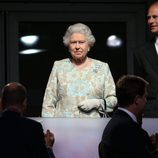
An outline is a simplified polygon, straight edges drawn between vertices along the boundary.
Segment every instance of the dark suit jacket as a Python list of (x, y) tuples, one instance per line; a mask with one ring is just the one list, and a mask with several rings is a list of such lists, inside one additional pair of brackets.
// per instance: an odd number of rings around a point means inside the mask
[(19, 113), (11, 111), (5, 111), (1, 114), (0, 119), (0, 158), (49, 158), (49, 155), (46, 146), (45, 146), (43, 129), (41, 124), (33, 120), (26, 118), (22, 117)]
[[(153, 115), (156, 115), (152, 117), (158, 117), (158, 55), (156, 51), (155, 44), (154, 46), (155, 41), (154, 39), (147, 43), (139, 49), (134, 53), (134, 74), (138, 75), (142, 77), (150, 83), (149, 97), (149, 101), (148, 104), (150, 105), (145, 107), (147, 108), (144, 115), (148, 117), (148, 114), (145, 113), (148, 113), (149, 113), (151, 109), (153, 112), (152, 116)], [(150, 118), (150, 115), (149, 116)]]
[(151, 144), (150, 144), (148, 135), (145, 135), (144, 132), (138, 123), (134, 122), (128, 114), (118, 109), (114, 113), (112, 118), (107, 125), (104, 130), (102, 137), (102, 139), (99, 145), (99, 154), (100, 158), (150, 158), (152, 157), (151, 150)]

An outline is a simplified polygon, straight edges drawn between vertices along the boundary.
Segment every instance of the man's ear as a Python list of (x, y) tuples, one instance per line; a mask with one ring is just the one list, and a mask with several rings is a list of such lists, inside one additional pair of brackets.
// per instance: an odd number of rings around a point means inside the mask
[(1, 97), (0, 99), (0, 112), (3, 110), (2, 103)]
[(138, 95), (137, 95), (134, 100), (135, 105), (139, 105), (140, 100), (140, 96)]
[(26, 98), (23, 102), (22, 110), (24, 113), (27, 107), (27, 100)]

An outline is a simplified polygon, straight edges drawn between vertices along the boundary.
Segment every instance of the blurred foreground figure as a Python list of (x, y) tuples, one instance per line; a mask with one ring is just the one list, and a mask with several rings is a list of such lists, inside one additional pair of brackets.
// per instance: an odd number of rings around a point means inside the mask
[(26, 97), (27, 93), (25, 87), (19, 83), (13, 82), (15, 83), (10, 83), (5, 86), (2, 90), (1, 97), (1, 105), (3, 110), (0, 117), (0, 128), (1, 126), (0, 135), (0, 158), (54, 158), (54, 157), (53, 153), (49, 154), (46, 144), (51, 144), (47, 142), (51, 140), (49, 136), (51, 134), (47, 132), (44, 136), (42, 125), (40, 123), (22, 116), (27, 106), (27, 99)]
[(121, 77), (118, 81), (116, 85), (116, 94), (118, 101), (118, 108), (114, 113), (111, 120), (109, 121), (104, 130), (102, 137), (102, 139), (99, 145), (99, 154), (100, 158), (156, 158), (156, 151), (155, 151), (148, 134), (147, 133), (141, 126), (142, 113), (147, 101), (148, 92), (148, 82), (144, 80), (144, 79), (137, 76), (130, 75), (126, 75), (126, 76)]

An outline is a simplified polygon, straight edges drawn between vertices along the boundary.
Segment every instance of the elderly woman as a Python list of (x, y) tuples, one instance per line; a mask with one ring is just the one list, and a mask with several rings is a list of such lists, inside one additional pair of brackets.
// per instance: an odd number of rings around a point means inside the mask
[(42, 113), (42, 117), (79, 117), (96, 118), (101, 117), (104, 112), (112, 112), (117, 102), (115, 94), (115, 84), (110, 70), (108, 64), (88, 57), (88, 53), (95, 42), (95, 39), (89, 27), (82, 23), (78, 23), (73, 25), (69, 26), (63, 38), (63, 42), (65, 46), (67, 46), (72, 58), (71, 59), (67, 58), (59, 61), (55, 61), (47, 85), (43, 101)]

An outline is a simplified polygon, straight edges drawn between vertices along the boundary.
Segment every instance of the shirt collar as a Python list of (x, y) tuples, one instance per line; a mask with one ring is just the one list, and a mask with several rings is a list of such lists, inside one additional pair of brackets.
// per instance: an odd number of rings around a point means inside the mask
[(155, 43), (158, 47), (158, 37), (155, 37)]
[(132, 119), (134, 121), (137, 123), (138, 123), (136, 117), (133, 113), (126, 109), (121, 107), (118, 107), (118, 109), (123, 111), (129, 115)]

